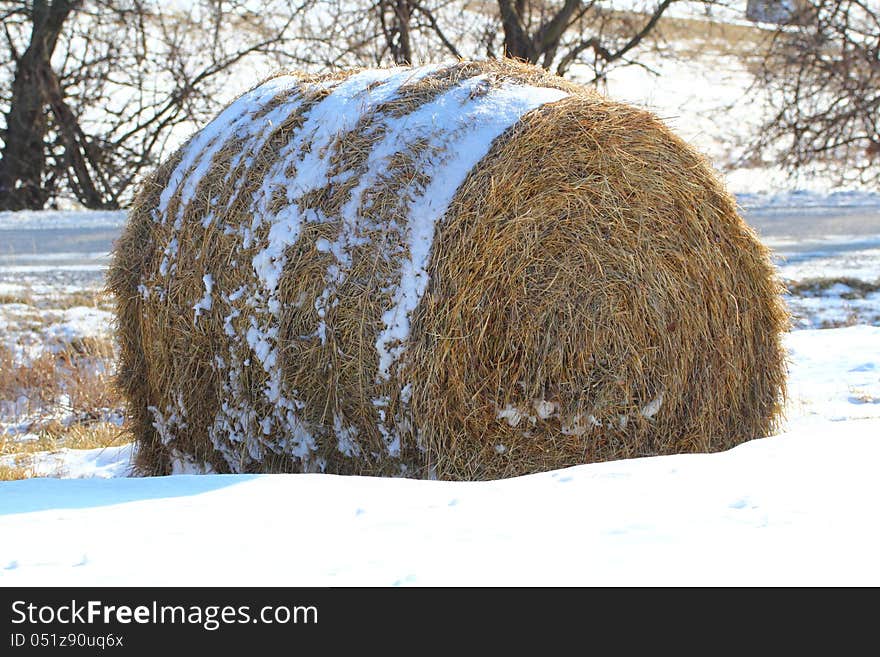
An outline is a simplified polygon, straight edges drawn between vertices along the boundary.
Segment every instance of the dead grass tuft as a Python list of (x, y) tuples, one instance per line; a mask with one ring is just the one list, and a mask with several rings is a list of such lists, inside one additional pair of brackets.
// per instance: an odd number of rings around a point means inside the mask
[(0, 455), (16, 455), (24, 459), (14, 467), (7, 466), (8, 477), (25, 478), (33, 471), (27, 467), (26, 456), (37, 452), (54, 451), (63, 447), (74, 449), (89, 449), (119, 444), (133, 440), (128, 428), (107, 420), (114, 416), (119, 417), (124, 403), (113, 381), (113, 367), (116, 356), (112, 343), (107, 339), (87, 338), (72, 343), (58, 353), (44, 352), (27, 364), (17, 363), (8, 348), (0, 347), (0, 398), (13, 406), (13, 416), (6, 418), (20, 425), (19, 431), (30, 434), (31, 438), (23, 442), (15, 434), (0, 434)]
[(33, 298), (27, 291), (16, 294), (0, 294), (0, 304), (10, 304), (33, 305)]
[(0, 294), (0, 305), (9, 304), (17, 304), (30, 307), (35, 310), (40, 309), (65, 310), (76, 307), (90, 307), (109, 311), (112, 307), (112, 301), (106, 291), (102, 289), (83, 289), (67, 292), (48, 294), (36, 294), (27, 286), (19, 292), (4, 294)]
[(61, 476), (65, 474), (60, 461), (48, 471), (44, 460), (41, 466), (36, 463), (37, 458), (45, 459), (45, 453), (54, 454), (63, 448), (79, 450), (100, 449), (124, 444), (132, 441), (132, 437), (128, 429), (109, 422), (75, 422), (65, 427), (56, 420), (50, 420), (37, 430), (38, 438), (25, 441), (17, 441), (12, 437), (0, 438), (0, 457), (4, 458), (0, 466), (0, 480), (18, 480), (32, 478), (36, 476)]
[(791, 295), (804, 297), (819, 296), (837, 285), (846, 286), (849, 290), (840, 294), (840, 298), (848, 300), (863, 299), (868, 295), (880, 291), (880, 279), (872, 282), (850, 277), (823, 277), (807, 279), (802, 281), (790, 282), (786, 286), (788, 291)]
[(103, 409), (119, 407), (123, 400), (114, 386), (112, 372), (116, 353), (110, 339), (89, 337), (74, 340), (56, 352), (46, 350), (26, 364), (17, 363), (12, 352), (6, 346), (0, 346), (0, 399), (16, 400), (24, 396), (37, 407), (52, 406), (64, 395), (68, 400), (64, 404), (65, 410), (83, 415), (92, 415)]
[(51, 307), (65, 310), (76, 307), (86, 307), (97, 308), (103, 310), (108, 310), (112, 309), (112, 301), (106, 291), (102, 289), (97, 290), (85, 289), (66, 293), (52, 298), (49, 303)]
[(87, 420), (75, 422), (66, 425), (54, 418), (45, 422), (34, 431), (36, 438), (25, 441), (15, 440), (15, 436), (0, 437), (0, 456), (14, 455), (24, 457), (40, 452), (52, 452), (62, 448), (86, 450), (122, 445), (132, 440), (131, 434), (127, 427), (110, 422), (95, 420), (91, 421)]
[(13, 481), (27, 479), (34, 477), (34, 471), (30, 459), (24, 458), (11, 465), (6, 465), (0, 464), (0, 481)]

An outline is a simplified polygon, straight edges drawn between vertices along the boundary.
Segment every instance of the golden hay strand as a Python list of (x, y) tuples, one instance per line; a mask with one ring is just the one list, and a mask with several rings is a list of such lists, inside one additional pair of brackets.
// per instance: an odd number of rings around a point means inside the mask
[[(483, 478), (521, 474), (568, 464), (656, 454), (723, 449), (773, 430), (785, 377), (779, 335), (788, 322), (767, 252), (738, 216), (733, 202), (704, 161), (649, 114), (599, 98), (570, 97), (529, 115), (506, 140), (498, 143), (461, 188), (434, 245), (431, 285), (419, 309), (413, 365), (421, 382), (413, 402), (430, 442), (428, 452), (436, 470), (452, 478)], [(581, 416), (584, 434), (565, 436), (559, 418), (536, 422), (526, 430), (498, 425), (498, 406), (530, 407), (536, 399), (557, 403), (562, 417)], [(661, 412), (649, 420), (639, 411), (663, 393)]]
[[(286, 186), (260, 190), (278, 167), (292, 177), (313, 145), (303, 143), (296, 158), (286, 154), (313, 110), (351, 75), (303, 77), (245, 118), (266, 131), (264, 142), (233, 136), (215, 153), (188, 201), (177, 188), (160, 218), (160, 196), (169, 184), (186, 146), (144, 182), (116, 249), (108, 283), (116, 298), (121, 356), (119, 380), (128, 397), (142, 473), (165, 474), (182, 458), (220, 471), (323, 472), (485, 480), (616, 458), (724, 449), (775, 430), (784, 391), (785, 370), (780, 338), (788, 321), (768, 252), (738, 214), (734, 201), (707, 162), (648, 112), (622, 105), (530, 66), (512, 62), (460, 62), (411, 80), (349, 130), (340, 131), (326, 148), (331, 170), (327, 184), (294, 197)], [(413, 313), (403, 355), (385, 379), (379, 369), (376, 346), (408, 249), (408, 222), (415, 200), (433, 183), (425, 163), (444, 155), (422, 137), (405, 135), (380, 176), (357, 198), (353, 191), (370, 172), (370, 153), (386, 135), (386, 118), (405, 118), (459, 85), (476, 78), (475, 95), (508, 84), (558, 88), (570, 95), (527, 113), (498, 139), (458, 189), (435, 231), (427, 269), (429, 283)], [(252, 264), (269, 241), (269, 225), (253, 215), (255, 207), (324, 218), (306, 222), (284, 253), (285, 262), (274, 296), (267, 296)], [(260, 361), (250, 334), (267, 335), (276, 330), (278, 381)], [(338, 262), (327, 247), (347, 231), (354, 231), (345, 276), (330, 276)], [(212, 307), (194, 312), (205, 292), (204, 272), (213, 275)], [(346, 227), (343, 209), (355, 197), (358, 225)], [(308, 459), (296, 457), (303, 441), (312, 441)], [(270, 392), (279, 385), (290, 394), (278, 402)], [(399, 440), (399, 454), (388, 447), (390, 432)]]

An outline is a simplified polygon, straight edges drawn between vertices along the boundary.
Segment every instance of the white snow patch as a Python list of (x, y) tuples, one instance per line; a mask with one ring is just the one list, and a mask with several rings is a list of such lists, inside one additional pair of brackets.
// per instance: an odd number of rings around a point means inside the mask
[(358, 434), (358, 430), (354, 427), (345, 425), (342, 416), (334, 412), (334, 429), (337, 439), (337, 446), (339, 451), (348, 457), (358, 457), (361, 452), (360, 447), (355, 440)]
[(164, 412), (152, 405), (147, 407), (153, 417), (152, 425), (158, 433), (162, 443), (166, 445), (176, 438), (176, 430), (186, 428), (186, 411), (181, 398), (178, 394), (176, 407), (170, 405), (166, 407)]
[(107, 336), (110, 332), (113, 320), (113, 313), (92, 307), (78, 306), (63, 311), (60, 320), (49, 325), (43, 332), (46, 341), (52, 344), (66, 344), (77, 338)]
[[(132, 443), (124, 445), (82, 450), (63, 448), (58, 450), (37, 452), (27, 455), (23, 467), (33, 470), (34, 476), (39, 477), (72, 478), (72, 479), (91, 478), (105, 479), (131, 476), (131, 468), (134, 451)], [(17, 455), (0, 457), (0, 465), (10, 467), (16, 464)]]
[[(253, 257), (252, 262), (256, 275), (271, 296), (277, 288), (285, 262), (284, 253), (286, 248), (297, 241), (304, 221), (321, 221), (321, 216), (305, 217), (296, 204), (286, 205), (280, 212), (273, 214), (270, 209), (273, 192), (281, 186), (285, 187), (289, 202), (332, 181), (329, 174), (331, 163), (327, 154), (338, 135), (351, 131), (365, 114), (371, 111), (379, 104), (392, 98), (403, 84), (426, 74), (437, 67), (426, 67), (414, 70), (403, 68), (368, 70), (352, 76), (334, 86), (331, 94), (318, 103), (310, 110), (304, 123), (293, 138), (280, 152), (277, 163), (268, 171), (260, 188), (256, 193), (252, 213), (254, 217), (253, 231), (266, 220), (271, 224), (266, 247)], [(296, 173), (291, 179), (286, 172), (292, 160), (296, 162)], [(337, 182), (341, 182), (352, 173), (345, 172)], [(329, 250), (330, 246), (326, 239), (322, 245)]]
[(558, 410), (558, 404), (555, 402), (549, 401), (542, 399), (533, 399), (533, 404), (537, 417), (542, 420), (545, 420), (553, 416)]
[[(195, 586), (221, 583), (234, 586), (547, 585), (766, 586), (770, 585), (880, 585), (880, 533), (875, 522), (880, 486), (875, 470), (880, 457), (880, 419), (822, 424), (765, 440), (756, 440), (723, 453), (667, 456), (593, 464), (505, 480), (473, 483), (320, 475), (206, 475), (68, 482), (43, 479), (0, 483), (0, 561), (4, 586), (160, 585)], [(296, 545), (297, 559), (286, 560), (284, 568), (265, 556), (266, 545)], [(294, 504), (278, 515), (278, 500), (308, 500), (308, 504)], [(155, 559), (155, 554), (175, 554), (174, 561)]]
[(498, 410), (496, 417), (500, 420), (505, 420), (509, 426), (516, 428), (525, 416), (520, 409), (508, 403), (504, 408)]
[(181, 453), (177, 450), (172, 450), (171, 463), (172, 475), (197, 475), (214, 474), (214, 469), (210, 464), (197, 461), (189, 455)]
[(794, 331), (786, 335), (785, 342), (790, 360), (787, 415), (789, 426), (793, 428), (823, 420), (841, 421), (854, 418), (880, 418), (880, 326), (854, 326), (835, 329)]
[(181, 160), (169, 178), (169, 183), (160, 195), (158, 214), (162, 221), (168, 221), (167, 211), (169, 203), (175, 194), (180, 191), (180, 200), (175, 217), (175, 223), (181, 221), (186, 206), (190, 201), (200, 181), (208, 171), (214, 157), (230, 139), (243, 136), (253, 124), (252, 117), (253, 113), (260, 110), (268, 101), (292, 86), (299, 83), (297, 76), (279, 76), (268, 81), (244, 94), (231, 104), (219, 115), (200, 131), (185, 145)]
[(420, 301), (428, 282), (427, 265), (437, 223), (444, 215), (457, 190), (473, 167), (485, 156), (494, 140), (529, 111), (568, 96), (564, 91), (538, 87), (505, 85), (486, 89), (486, 81), (481, 75), (466, 81), (401, 119), (387, 121), (388, 132), (381, 145), (375, 149), (371, 157), (389, 155), (399, 149), (404, 143), (423, 135), (440, 154), (423, 162), (421, 169), (430, 177), (430, 183), (414, 200), (410, 208), (407, 243), (409, 256), (401, 267), (399, 283), (393, 293), (393, 306), (383, 314), (384, 328), (377, 337), (376, 346), (379, 357), (378, 377), (386, 380), (390, 375), (392, 366), (405, 350), (410, 328), (410, 315)]
[(640, 414), (647, 419), (653, 418), (660, 410), (662, 406), (664, 398), (663, 393), (660, 393), (657, 397), (650, 401), (650, 402), (640, 409)]
[(193, 306), (194, 312), (194, 321), (201, 315), (202, 311), (209, 311), (212, 307), (212, 294), (214, 283), (213, 278), (211, 274), (205, 274), (203, 277), (203, 282), (205, 289), (205, 295)]

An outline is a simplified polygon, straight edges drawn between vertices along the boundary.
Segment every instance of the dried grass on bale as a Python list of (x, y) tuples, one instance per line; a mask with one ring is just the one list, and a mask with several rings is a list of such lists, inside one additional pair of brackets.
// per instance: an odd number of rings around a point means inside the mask
[(769, 257), (706, 161), (648, 112), (626, 106), (522, 64), (465, 62), (442, 67), (357, 72), (330, 77), (277, 76), (241, 97), (145, 181), (116, 250), (109, 281), (117, 302), (122, 361), (119, 369), (139, 444), (139, 468), (146, 473), (166, 473), (181, 463), (207, 464), (216, 471), (249, 472), (309, 471), (483, 480), (623, 457), (720, 450), (773, 431), (784, 391), (784, 364), (780, 337), (788, 322)]

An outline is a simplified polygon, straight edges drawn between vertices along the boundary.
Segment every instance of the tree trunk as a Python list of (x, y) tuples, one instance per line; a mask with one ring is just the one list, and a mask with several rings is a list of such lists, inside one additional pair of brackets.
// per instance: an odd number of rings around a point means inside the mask
[(410, 65), (413, 59), (410, 32), (411, 13), (410, 0), (396, 0), (395, 12), (397, 23), (399, 29), (398, 48), (395, 58), (398, 64)]
[(46, 203), (49, 193), (44, 187), (42, 179), (46, 164), (45, 146), (44, 142), (48, 127), (45, 110), (46, 96), (41, 73), (51, 66), (50, 61), (65, 21), (81, 0), (34, 0), (31, 12), (32, 30), (30, 42), (24, 53), (17, 58), (10, 107), (6, 116), (6, 129), (3, 135), (4, 148), (0, 152), (0, 210), (41, 209)]
[(499, 11), (501, 16), (504, 35), (504, 56), (534, 63), (537, 61), (537, 55), (533, 49), (531, 40), (523, 27), (518, 10), (521, 5), (515, 4), (513, 0), (498, 0)]
[[(68, 177), (76, 198), (89, 209), (116, 209), (115, 200), (106, 201), (96, 187), (89, 169), (89, 163), (100, 177), (100, 170), (91, 157), (88, 140), (83, 132), (75, 115), (65, 101), (59, 81), (54, 71), (47, 66), (42, 69), (41, 80), (45, 101), (51, 109), (58, 132), (64, 145), (65, 163), (68, 170)], [(105, 188), (109, 195), (111, 190)]]
[(538, 30), (530, 35), (528, 26), (522, 18), (527, 5), (521, 0), (498, 0), (499, 9), (505, 38), (504, 43), (505, 57), (520, 59), (536, 65), (543, 56), (542, 66), (548, 70), (555, 58), (560, 41), (568, 28), (574, 14), (581, 6), (581, 0), (564, 0), (562, 7), (548, 20), (541, 23)]

